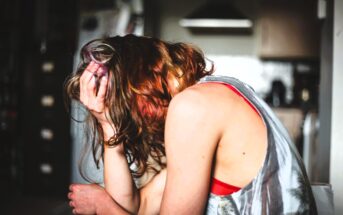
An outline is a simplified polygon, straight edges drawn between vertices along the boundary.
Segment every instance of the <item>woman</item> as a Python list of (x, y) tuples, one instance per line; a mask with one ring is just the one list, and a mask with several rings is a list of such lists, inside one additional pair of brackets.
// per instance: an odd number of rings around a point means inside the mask
[[(75, 213), (100, 213), (104, 212), (111, 214), (129, 213), (151, 214), (155, 213), (168, 214), (294, 214), (316, 214), (316, 209), (311, 189), (300, 158), (283, 127), (262, 100), (258, 98), (250, 88), (234, 78), (211, 76), (213, 67), (207, 71), (204, 58), (201, 51), (189, 45), (181, 43), (168, 43), (157, 39), (128, 35), (124, 37), (115, 37), (93, 41), (85, 45), (81, 53), (83, 60), (77, 73), (67, 81), (66, 90), (70, 98), (81, 101), (90, 112), (96, 134), (93, 139), (94, 155), (98, 147), (103, 147), (103, 152), (97, 159), (103, 158), (105, 190), (93, 185), (72, 185), (69, 197)], [(136, 187), (135, 180), (149, 173), (155, 176), (140, 187)], [(100, 200), (89, 199), (90, 192)]]

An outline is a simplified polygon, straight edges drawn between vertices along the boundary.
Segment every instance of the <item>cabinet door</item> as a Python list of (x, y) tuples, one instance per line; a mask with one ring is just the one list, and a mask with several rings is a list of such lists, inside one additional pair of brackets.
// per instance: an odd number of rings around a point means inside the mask
[(268, 2), (268, 4), (262, 4), (260, 12), (259, 25), (261, 33), (259, 55), (263, 58), (285, 58), (289, 59), (306, 58), (315, 58), (319, 56), (319, 36), (320, 32), (318, 20), (316, 17), (316, 13), (315, 6), (306, 3), (283, 1), (285, 2)]

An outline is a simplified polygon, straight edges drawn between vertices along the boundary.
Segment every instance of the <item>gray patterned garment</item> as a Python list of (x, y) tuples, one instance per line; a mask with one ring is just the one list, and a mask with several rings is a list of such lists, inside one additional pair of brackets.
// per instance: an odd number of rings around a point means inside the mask
[(248, 214), (257, 215), (261, 214), (266, 215), (291, 214), (317, 214), (317, 210), (309, 181), (306, 174), (304, 166), (300, 157), (286, 130), (265, 102), (255, 94), (253, 90), (249, 86), (234, 78), (222, 76), (207, 76), (201, 79), (199, 83), (210, 82), (226, 83), (234, 87), (255, 107), (262, 117), (267, 128), (268, 140), (267, 154), (263, 165), (257, 176), (253, 179), (251, 183), (237, 192), (226, 196), (220, 196), (210, 193), (207, 205), (206, 214), (222, 214), (229, 215)]

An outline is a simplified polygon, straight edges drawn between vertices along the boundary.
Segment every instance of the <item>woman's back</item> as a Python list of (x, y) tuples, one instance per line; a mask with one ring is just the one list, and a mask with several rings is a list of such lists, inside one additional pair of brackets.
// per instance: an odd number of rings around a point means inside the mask
[[(262, 126), (259, 136), (257, 134), (255, 143), (261, 145), (252, 149), (256, 150), (263, 150), (263, 140), (267, 140), (267, 150), (261, 167), (251, 182), (238, 191), (230, 195), (219, 196), (211, 193), (209, 199), (207, 206), (207, 214), (316, 214), (316, 207), (310, 185), (300, 158), (293, 144), (290, 140), (284, 128), (266, 104), (259, 98), (255, 94), (250, 87), (235, 79), (226, 77), (207, 76), (201, 82), (214, 82), (228, 84), (232, 86), (240, 92), (252, 105), (261, 116), (265, 124), (265, 131)], [(259, 127), (258, 118), (251, 116), (247, 116), (255, 126)], [(260, 165), (261, 157), (258, 156), (254, 171), (256, 171), (256, 167)], [(249, 132), (254, 132), (254, 130), (248, 130), (245, 136), (250, 136)], [(242, 137), (242, 140), (246, 139), (251, 141), (251, 137)], [(243, 131), (236, 131), (244, 134), (244, 127), (240, 127)], [(263, 139), (263, 135), (267, 135), (267, 139)], [(221, 156), (225, 159), (225, 154)], [(242, 166), (237, 163), (236, 166)], [(220, 149), (217, 151), (221, 154)], [(240, 142), (238, 137), (236, 140)], [(239, 113), (237, 118), (240, 118)], [(227, 119), (228, 123), (231, 120)], [(257, 138), (262, 138), (260, 141)], [(245, 168), (242, 168), (243, 173)], [(245, 120), (243, 115), (243, 122)]]
[(266, 128), (262, 119), (256, 110), (236, 91), (230, 85), (226, 85), (219, 83), (213, 83), (209, 83), (197, 84), (188, 89), (196, 91), (208, 100), (207, 106), (211, 110), (212, 114), (204, 117), (216, 117), (215, 124), (212, 125), (213, 130), (217, 130), (219, 136), (215, 154), (213, 160), (213, 170), (212, 177), (222, 182), (238, 187), (243, 187), (250, 183), (255, 177), (262, 166), (264, 161), (267, 149), (267, 137)]

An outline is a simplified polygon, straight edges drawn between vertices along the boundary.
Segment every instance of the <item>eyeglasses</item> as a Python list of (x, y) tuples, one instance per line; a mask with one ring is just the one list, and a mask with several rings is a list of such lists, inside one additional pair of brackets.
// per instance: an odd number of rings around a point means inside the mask
[(83, 55), (83, 59), (85, 63), (90, 63), (88, 62), (93, 61), (99, 64), (104, 65), (105, 65), (110, 62), (115, 54), (115, 50), (111, 45), (98, 41), (93, 41), (84, 47), (84, 50), (82, 51)]

